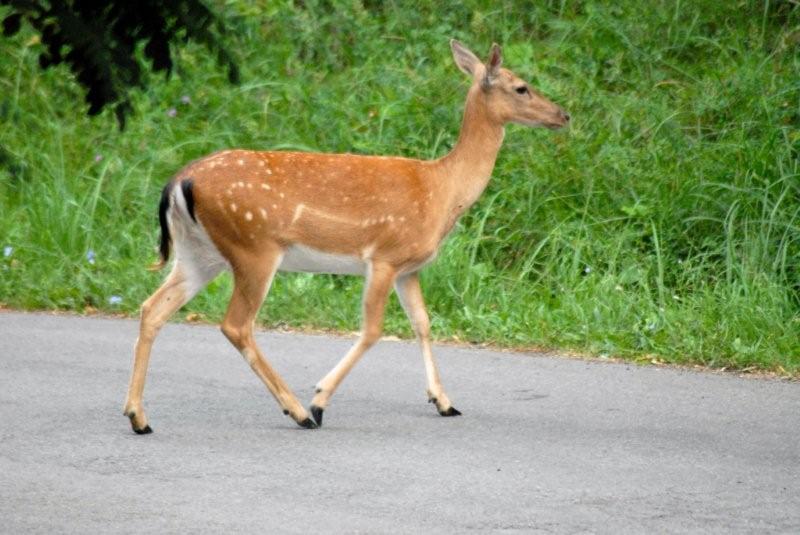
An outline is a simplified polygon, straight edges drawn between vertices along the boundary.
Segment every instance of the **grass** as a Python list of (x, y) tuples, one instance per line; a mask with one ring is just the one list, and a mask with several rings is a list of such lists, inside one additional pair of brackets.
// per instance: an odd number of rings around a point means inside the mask
[[(179, 69), (170, 79), (154, 78), (150, 90), (137, 95), (137, 114), (120, 133), (111, 114), (87, 119), (81, 93), (65, 69), (38, 70), (36, 41), (26, 33), (0, 43), (0, 246), (8, 248), (0, 260), (0, 301), (17, 308), (120, 311), (133, 314), (164, 276), (143, 270), (155, 258), (157, 201), (161, 187), (185, 162), (219, 148), (295, 149), (435, 158), (447, 152), (457, 137), (467, 81), (452, 64), (447, 43), (454, 36), (484, 54), (492, 40), (504, 44), (505, 63), (567, 109), (574, 119), (569, 131), (555, 133), (510, 125), (490, 186), (476, 206), (461, 221), (422, 280), (437, 337), (514, 346), (548, 346), (634, 359), (800, 374), (800, 8), (787, 1), (655, 1), (645, 11), (638, 2), (466, 2), (444, 12), (435, 2), (348, 2), (333, 10), (329, 2), (272, 3), (270, 8), (233, 0), (223, 3), (243, 71), (243, 84), (234, 88), (203, 50), (192, 45), (180, 51)], [(263, 324), (357, 330), (361, 279), (298, 274), (279, 276), (259, 319)], [(186, 308), (212, 321), (223, 316), (231, 281), (223, 275)], [(410, 337), (411, 332), (395, 300), (386, 319), (387, 332)]]

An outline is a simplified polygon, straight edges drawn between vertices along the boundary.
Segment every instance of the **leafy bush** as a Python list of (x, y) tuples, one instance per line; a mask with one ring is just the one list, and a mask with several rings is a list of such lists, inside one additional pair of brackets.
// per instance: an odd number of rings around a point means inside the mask
[[(423, 279), (436, 336), (517, 346), (551, 346), (629, 358), (797, 373), (800, 368), (800, 69), (800, 12), (792, 2), (661, 2), (635, 2), (465, 2), (444, 11), (437, 2), (348, 2), (345, 9), (324, 1), (270, 3), (269, 7), (238, 1), (226, 2), (224, 11), (244, 83), (234, 88), (202, 48), (189, 45), (178, 57), (175, 76), (133, 96), (138, 113), (121, 134), (109, 115), (85, 119), (78, 88), (66, 69), (38, 70), (38, 46), (25, 31), (0, 44), (0, 245), (14, 249), (0, 260), (0, 299), (13, 307), (120, 310), (131, 314), (162, 278), (142, 270), (153, 259), (157, 233), (155, 210), (160, 188), (184, 162), (216, 149), (234, 146), (263, 149), (293, 148), (434, 158), (443, 155), (456, 140), (467, 81), (452, 64), (447, 43), (454, 36), (480, 52), (496, 41), (504, 45), (505, 64), (534, 83), (573, 115), (571, 130), (557, 133), (510, 126), (491, 184), (478, 204), (464, 217)], [(303, 275), (279, 276), (260, 317), (264, 323), (351, 330), (358, 329), (360, 279)], [(222, 316), (230, 290), (230, 279), (221, 277), (187, 307), (212, 321)], [(395, 302), (387, 318), (387, 330), (407, 336), (411, 333)]]

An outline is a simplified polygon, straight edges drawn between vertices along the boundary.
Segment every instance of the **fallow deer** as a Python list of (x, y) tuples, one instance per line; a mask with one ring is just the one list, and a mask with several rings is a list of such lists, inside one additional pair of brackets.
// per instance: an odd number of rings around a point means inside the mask
[[(448, 155), (432, 161), (393, 157), (275, 151), (229, 150), (214, 153), (186, 165), (163, 190), (159, 210), (161, 232), (159, 268), (168, 262), (171, 246), (175, 254), (174, 266), (161, 287), (143, 303), (132, 373), (124, 411), (137, 434), (151, 433), (141, 399), (153, 340), (167, 319), (224, 269), (231, 270), (234, 282), (232, 297), (220, 329), (238, 349), (284, 411), (302, 427), (315, 428), (322, 424), (323, 412), (341, 381), (381, 335), (385, 304), (393, 285), (421, 345), (427, 378), (427, 396), (443, 417), (459, 415), (443, 388), (431, 349), (429, 321), (420, 286), (418, 271), (434, 259), (442, 243), (458, 219), (481, 195), (488, 183), (508, 122), (559, 129), (567, 124), (570, 116), (502, 65), (500, 46), (493, 44), (485, 65), (461, 43), (450, 41), (455, 64), (471, 78), (459, 139)], [(254, 318), (278, 270), (320, 273), (352, 274), (366, 276), (361, 335), (346, 355), (316, 386), (316, 393), (307, 411), (257, 347), (254, 338)]]

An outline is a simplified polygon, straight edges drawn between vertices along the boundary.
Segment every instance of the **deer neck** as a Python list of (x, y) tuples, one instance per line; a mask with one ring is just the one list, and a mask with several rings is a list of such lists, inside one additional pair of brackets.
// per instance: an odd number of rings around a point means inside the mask
[(504, 126), (490, 116), (484, 93), (478, 85), (473, 85), (468, 94), (460, 134), (457, 142), (449, 154), (440, 160), (443, 177), (448, 186), (448, 204), (456, 217), (471, 206), (480, 196), (489, 182), (504, 135)]

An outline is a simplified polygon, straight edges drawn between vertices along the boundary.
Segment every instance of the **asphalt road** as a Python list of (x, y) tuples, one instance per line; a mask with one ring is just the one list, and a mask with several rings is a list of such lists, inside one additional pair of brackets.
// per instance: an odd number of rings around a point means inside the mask
[[(0, 314), (0, 526), (3, 533), (229, 532), (302, 533), (402, 532), (407, 533), (494, 532), (595, 533), (646, 532), (800, 532), (800, 384), (698, 372), (449, 347), (436, 347), (446, 389), (463, 417), (442, 419), (426, 401), (422, 359), (415, 343), (382, 341), (366, 355), (333, 398), (321, 430), (302, 430), (283, 414), (240, 356), (213, 326), (167, 325), (155, 345), (144, 401), (154, 433), (143, 437), (133, 434), (122, 412), (137, 325), (134, 321), (4, 312)], [(306, 403), (312, 396), (313, 385), (342, 356), (352, 340), (311, 335), (263, 332), (257, 338), (272, 362)]]

